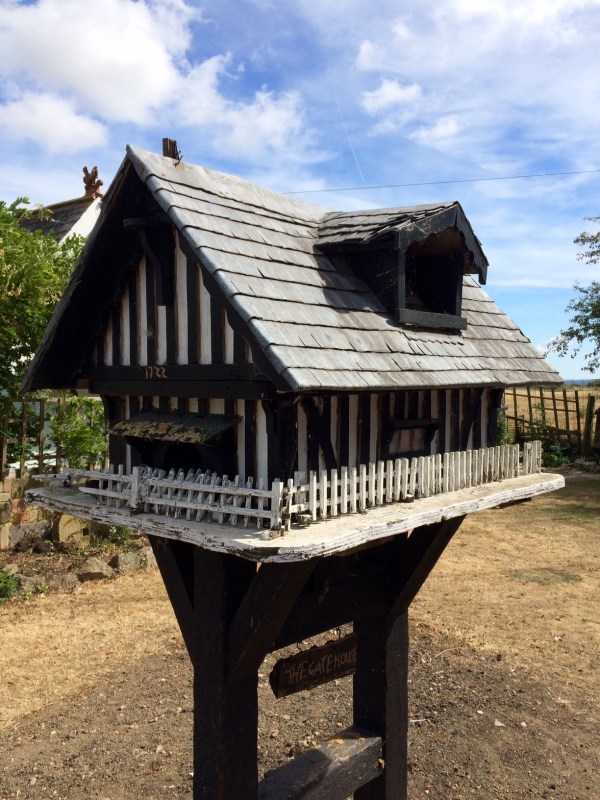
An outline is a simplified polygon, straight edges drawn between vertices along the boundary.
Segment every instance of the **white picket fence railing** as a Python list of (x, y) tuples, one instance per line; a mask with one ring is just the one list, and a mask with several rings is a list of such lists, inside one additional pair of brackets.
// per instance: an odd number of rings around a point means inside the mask
[(119, 508), (124, 507), (141, 512), (159, 514), (198, 522), (207, 519), (214, 522), (236, 525), (240, 522), (245, 528), (251, 523), (259, 528), (280, 526), (280, 516), (281, 498), (278, 494), (276, 484), (281, 488), (281, 482), (275, 482), (271, 491), (265, 489), (262, 479), (255, 488), (252, 477), (242, 482), (238, 476), (233, 480), (215, 473), (190, 470), (186, 473), (182, 470), (169, 472), (145, 467), (135, 467), (130, 475), (125, 475), (121, 466), (117, 471), (74, 471), (71, 475), (71, 480), (98, 481), (98, 486), (78, 486), (81, 492), (95, 496), (98, 503)]
[(509, 445), (448, 453), (410, 459), (402, 458), (337, 470), (311, 472), (308, 481), (303, 480), (304, 476), (296, 475), (294, 480), (289, 481), (283, 493), (284, 501), (283, 518), (287, 527), (295, 515), (300, 515), (307, 522), (348, 513), (364, 512), (371, 508), (392, 502), (409, 502), (415, 499), (464, 489), (527, 474), (541, 472), (542, 464), (541, 442), (531, 442), (520, 449), (519, 445)]
[(540, 441), (523, 445), (509, 445), (407, 459), (403, 458), (364, 465), (311, 473), (308, 477), (298, 474), (286, 483), (274, 481), (270, 490), (265, 489), (262, 480), (254, 487), (252, 478), (242, 482), (238, 476), (233, 481), (210, 472), (174, 470), (168, 472), (138, 466), (127, 476), (122, 469), (105, 471), (72, 470), (69, 474), (35, 476), (37, 480), (68, 485), (83, 480), (97, 482), (98, 486), (78, 485), (79, 490), (94, 496), (99, 504), (194, 521), (208, 521), (232, 525), (254, 526), (281, 533), (291, 528), (292, 523), (307, 524), (338, 515), (361, 512), (387, 503), (406, 502), (542, 471), (542, 449)]

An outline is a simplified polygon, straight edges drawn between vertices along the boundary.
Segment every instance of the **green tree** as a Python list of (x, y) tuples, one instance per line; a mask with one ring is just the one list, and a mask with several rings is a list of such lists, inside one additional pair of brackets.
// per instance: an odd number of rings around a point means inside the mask
[[(581, 349), (584, 344), (592, 347), (591, 352), (585, 354), (587, 371), (594, 372), (600, 368), (600, 281), (592, 281), (587, 287), (576, 283), (573, 288), (578, 294), (570, 300), (566, 308), (571, 315), (568, 327), (561, 331), (551, 344), (549, 349), (561, 355), (566, 355), (570, 349), (574, 357)], [(600, 264), (600, 230), (594, 233), (584, 231), (573, 241), (585, 249), (576, 255), (579, 260), (583, 260), (590, 264)], [(588, 221), (600, 223), (600, 217), (590, 217)]]
[(55, 412), (50, 422), (50, 440), (56, 447), (58, 452), (71, 468), (78, 469), (101, 467), (107, 448), (103, 405), (99, 399), (85, 396), (81, 397), (61, 393)]
[(51, 235), (45, 235), (39, 231), (33, 232), (23, 227), (22, 221), (36, 213), (27, 208), (28, 201), (24, 198), (19, 198), (9, 205), (0, 201), (0, 392), (3, 397), (17, 396), (20, 384), (35, 350), (41, 339), (54, 309), (69, 279), (84, 241), (79, 237), (71, 237), (60, 245)]

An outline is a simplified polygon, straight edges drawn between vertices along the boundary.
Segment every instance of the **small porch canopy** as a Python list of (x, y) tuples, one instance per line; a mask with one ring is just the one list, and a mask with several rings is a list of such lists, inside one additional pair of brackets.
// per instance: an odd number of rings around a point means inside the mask
[(238, 424), (240, 417), (226, 417), (222, 415), (208, 415), (204, 417), (189, 415), (173, 415), (156, 412), (141, 412), (126, 420), (117, 423), (110, 429), (110, 434), (150, 441), (162, 441), (172, 443), (181, 443), (202, 444), (206, 442)]

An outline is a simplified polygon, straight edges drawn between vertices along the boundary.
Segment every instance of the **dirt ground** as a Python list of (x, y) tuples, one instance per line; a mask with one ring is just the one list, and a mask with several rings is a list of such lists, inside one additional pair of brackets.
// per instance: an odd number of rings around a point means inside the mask
[[(571, 473), (565, 490), (516, 507), (473, 514), (462, 526), (411, 609), (409, 797), (413, 800), (465, 800), (469, 798), (552, 798), (558, 800), (598, 800), (600, 792), (600, 476)], [(0, 799), (121, 800), (191, 798), (191, 672), (183, 644), (157, 571), (147, 571), (98, 583), (82, 584), (77, 590), (9, 602), (0, 611)], [(350, 678), (277, 701), (267, 685), (274, 656), (260, 669), (260, 770), (266, 771), (349, 723), (351, 710)]]

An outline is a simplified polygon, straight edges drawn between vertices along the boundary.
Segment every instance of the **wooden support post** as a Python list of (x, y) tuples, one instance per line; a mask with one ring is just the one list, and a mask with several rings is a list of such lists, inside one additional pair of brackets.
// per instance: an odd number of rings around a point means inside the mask
[(556, 396), (556, 392), (553, 386), (551, 389), (551, 394), (554, 416), (554, 426), (558, 429), (561, 427), (559, 421), (559, 417)]
[(565, 419), (565, 425), (567, 433), (569, 444), (571, 444), (571, 438), (570, 415), (570, 411), (568, 397), (566, 387), (562, 393), (563, 399)]
[[(194, 800), (325, 800), (345, 800), (353, 791), (355, 800), (407, 800), (408, 680), (408, 607), (463, 519), (457, 518), (421, 528), (340, 557), (325, 557), (303, 562), (255, 564), (237, 556), (218, 553), (178, 541), (149, 537), (194, 667)], [(267, 652), (352, 621), (355, 635), (344, 640), (354, 664), (354, 727), (266, 776), (259, 786), (257, 760), (258, 670)], [(327, 655), (333, 658), (334, 643), (327, 644)]]
[(581, 455), (583, 452), (583, 439), (582, 422), (582, 418), (579, 399), (579, 391), (575, 389), (574, 394), (575, 399), (576, 419), (577, 428), (578, 446), (578, 451)]
[(589, 395), (587, 401), (584, 425), (582, 448), (582, 455), (586, 457), (591, 456), (593, 447), (593, 429), (595, 400), (595, 395)]
[(229, 623), (256, 570), (255, 565), (234, 556), (218, 554), (195, 546), (194, 551), (194, 622), (196, 631), (192, 661), (194, 669), (194, 771), (193, 800), (256, 800), (258, 788), (257, 744), (258, 708), (258, 677), (257, 670), (239, 680), (229, 680), (227, 672), (227, 652)]
[[(0, 455), (1, 462), (0, 466), (1, 470), (1, 477), (4, 478), (5, 474), (8, 470), (8, 459), (7, 455), (8, 451), (9, 427), (10, 415), (8, 403), (7, 408), (2, 425), (2, 434), (1, 457)], [(12, 409), (12, 404), (9, 405)]]
[(21, 437), (20, 446), (19, 469), (19, 476), (24, 478), (26, 456), (27, 444), (28, 406), (27, 402), (24, 398), (21, 402)]
[[(533, 424), (534, 417), (532, 400), (531, 387), (527, 386), (526, 388), (528, 405), (529, 415), (529, 421), (530, 431)], [(495, 442), (491, 442), (491, 444), (495, 444)]]
[(38, 465), (37, 467), (39, 475), (44, 471), (44, 449), (46, 436), (45, 427), (45, 408), (46, 402), (44, 398), (40, 398), (38, 408), (39, 408), (38, 417), (39, 422), (38, 441)]
[(194, 545), (149, 535), (148, 538), (153, 550), (166, 589), (190, 657), (192, 659), (196, 649), (195, 638), (196, 632), (194, 622)]
[(234, 556), (218, 554), (189, 544), (151, 537), (150, 541), (186, 644), (194, 670), (194, 800), (256, 800), (258, 788), (257, 745), (258, 708), (257, 692), (258, 680), (257, 669), (238, 680), (228, 677), (227, 658), (230, 624), (256, 573), (256, 564)]
[(357, 639), (357, 661), (354, 679), (354, 721), (356, 725), (364, 726), (381, 736), (384, 744), (382, 755), (384, 772), (354, 793), (355, 800), (407, 800), (408, 682), (408, 613), (406, 612), (389, 623), (387, 615), (360, 621), (354, 625)]

